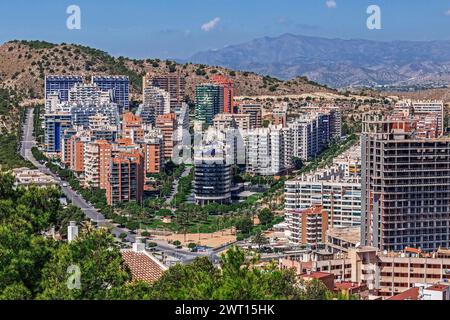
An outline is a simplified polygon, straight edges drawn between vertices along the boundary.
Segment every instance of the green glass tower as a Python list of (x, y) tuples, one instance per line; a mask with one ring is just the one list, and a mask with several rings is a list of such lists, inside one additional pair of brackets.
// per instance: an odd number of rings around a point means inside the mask
[(223, 101), (224, 97), (223, 93), (224, 91), (222, 85), (212, 84), (201, 84), (196, 87), (196, 120), (201, 122), (205, 125), (212, 125), (215, 115), (223, 112)]

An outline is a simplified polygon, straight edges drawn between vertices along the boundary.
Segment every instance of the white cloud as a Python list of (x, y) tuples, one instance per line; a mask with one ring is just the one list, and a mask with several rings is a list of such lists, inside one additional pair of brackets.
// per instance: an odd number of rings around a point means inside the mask
[(327, 8), (333, 9), (337, 7), (337, 4), (335, 0), (327, 0), (326, 3)]
[(221, 20), (221, 18), (219, 17), (217, 17), (212, 20), (206, 23), (201, 26), (201, 30), (208, 32), (214, 29), (218, 24)]
[(450, 10), (448, 10), (443, 13), (447, 16), (450, 16)]

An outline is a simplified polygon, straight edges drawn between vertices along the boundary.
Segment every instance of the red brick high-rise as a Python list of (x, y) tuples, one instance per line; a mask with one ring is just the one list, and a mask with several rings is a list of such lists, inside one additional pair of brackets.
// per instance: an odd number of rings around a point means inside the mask
[(224, 93), (223, 96), (223, 104), (224, 102), (223, 111), (225, 113), (234, 113), (234, 82), (230, 79), (224, 76), (220, 75), (214, 75), (212, 78), (212, 82), (219, 85), (223, 86)]

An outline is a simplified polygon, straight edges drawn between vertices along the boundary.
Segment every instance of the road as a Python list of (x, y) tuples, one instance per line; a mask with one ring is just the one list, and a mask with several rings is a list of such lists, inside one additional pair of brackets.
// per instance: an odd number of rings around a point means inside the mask
[[(173, 184), (171, 195), (167, 198), (166, 203), (166, 204), (170, 204), (176, 195), (178, 191), (179, 179), (176, 179)], [(192, 167), (186, 167), (181, 175), (181, 178), (186, 177), (190, 174)]]
[[(20, 152), (21, 156), (32, 163), (41, 172), (51, 176), (58, 181), (62, 191), (64, 194), (72, 203), (83, 211), (87, 218), (95, 222), (100, 226), (107, 226), (109, 225), (104, 216), (100, 213), (91, 205), (86, 202), (78, 193), (68, 186), (66, 187), (64, 182), (55, 174), (51, 172), (48, 168), (37, 161), (34, 157), (31, 150), (37, 145), (33, 134), (34, 124), (33, 117), (34, 119), (34, 109), (30, 108), (27, 113), (23, 128), (23, 133)], [(135, 235), (129, 232), (129, 230), (115, 227), (112, 231), (113, 234), (117, 236), (123, 233), (127, 233), (126, 241), (135, 242)]]

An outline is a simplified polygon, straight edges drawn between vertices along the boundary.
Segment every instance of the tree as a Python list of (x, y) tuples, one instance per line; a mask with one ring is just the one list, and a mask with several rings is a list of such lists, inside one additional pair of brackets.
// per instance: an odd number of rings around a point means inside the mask
[(259, 220), (262, 225), (267, 225), (272, 222), (274, 218), (274, 214), (270, 209), (266, 208), (262, 210), (261, 210), (259, 214), (258, 215)]
[(292, 160), (292, 165), (293, 165), (295, 170), (301, 170), (303, 168), (304, 164), (302, 159), (298, 157), (293, 157)]
[(303, 285), (304, 289), (301, 296), (301, 299), (306, 300), (325, 300), (330, 299), (329, 291), (323, 282), (317, 279), (313, 279), (309, 281), (303, 281)]
[(173, 242), (173, 245), (178, 247), (179, 246), (181, 245), (181, 242), (177, 240)]
[[(124, 268), (122, 256), (112, 237), (108, 235), (106, 230), (95, 230), (91, 232), (84, 232), (74, 241), (70, 243), (64, 243), (59, 246), (48, 263), (42, 268), (42, 279), (40, 283), (42, 290), (37, 299), (44, 299), (57, 300), (61, 299), (70, 300), (74, 299), (77, 300), (86, 299), (90, 300), (109, 299), (109, 292), (113, 289), (122, 287), (131, 280), (131, 274)], [(71, 280), (72, 273), (68, 271), (71, 266), (79, 267), (80, 283), (80, 288), (69, 288), (68, 284)]]
[(244, 234), (249, 234), (253, 226), (253, 222), (251, 218), (248, 216), (244, 216), (238, 219), (237, 218), (236, 225), (235, 223), (236, 228)]
[(195, 248), (197, 247), (196, 243), (190, 243), (189, 242), (188, 247), (191, 251)]
[(252, 239), (252, 243), (258, 245), (259, 249), (260, 249), (262, 245), (267, 244), (269, 243), (268, 239), (260, 232), (258, 232)]

